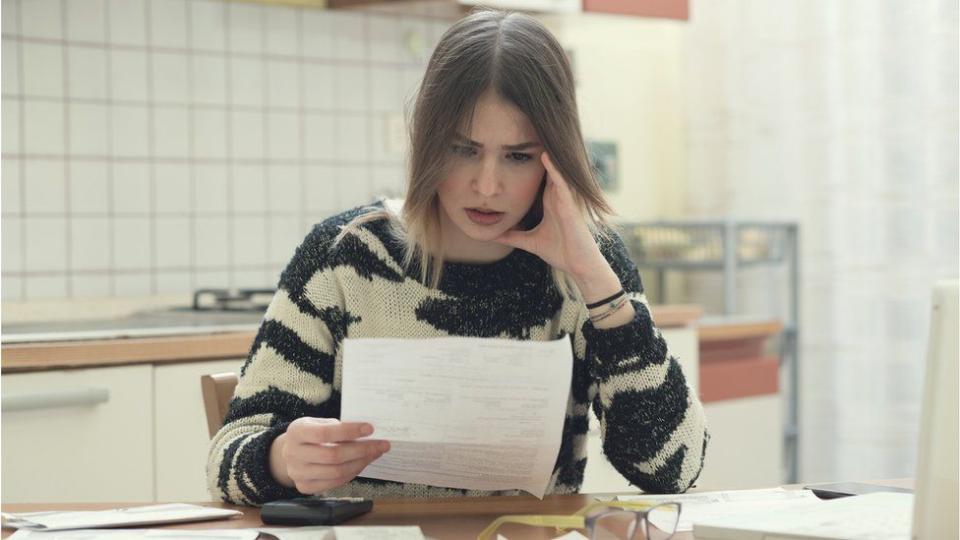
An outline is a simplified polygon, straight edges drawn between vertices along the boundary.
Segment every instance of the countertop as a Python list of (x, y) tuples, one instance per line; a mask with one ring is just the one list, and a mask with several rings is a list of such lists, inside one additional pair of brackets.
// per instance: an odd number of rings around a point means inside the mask
[[(3, 303), (2, 353), (0, 368), (6, 373), (113, 366), (149, 363), (153, 364), (243, 358), (247, 356), (263, 314), (258, 312), (191, 312), (184, 309), (190, 300), (188, 296), (173, 296), (97, 301)], [(669, 305), (652, 307), (653, 317), (659, 328), (675, 328), (695, 325), (703, 310), (696, 305)]]

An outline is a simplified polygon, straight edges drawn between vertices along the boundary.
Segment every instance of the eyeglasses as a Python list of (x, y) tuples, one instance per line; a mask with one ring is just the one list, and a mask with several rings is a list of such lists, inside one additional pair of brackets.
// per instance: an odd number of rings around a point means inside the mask
[[(499, 517), (480, 533), (477, 540), (489, 540), (502, 525), (512, 523), (544, 527), (555, 527), (559, 530), (573, 528), (586, 529), (590, 540), (667, 540), (675, 534), (680, 514), (681, 505), (677, 502), (670, 502), (653, 505), (641, 502), (609, 502), (597, 501), (568, 516), (538, 515), (508, 515)], [(643, 537), (637, 533), (642, 530)]]

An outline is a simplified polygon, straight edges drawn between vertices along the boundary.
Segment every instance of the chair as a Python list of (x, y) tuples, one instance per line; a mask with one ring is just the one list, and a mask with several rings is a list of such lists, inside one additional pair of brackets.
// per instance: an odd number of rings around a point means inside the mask
[(229, 403), (233, 396), (235, 388), (239, 380), (237, 373), (229, 372), (201, 376), (201, 387), (209, 434), (211, 438), (217, 433), (222, 425), (228, 409)]

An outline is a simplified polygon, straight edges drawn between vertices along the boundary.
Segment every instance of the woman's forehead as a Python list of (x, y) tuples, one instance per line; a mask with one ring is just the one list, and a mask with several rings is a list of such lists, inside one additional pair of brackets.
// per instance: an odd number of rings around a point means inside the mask
[(486, 92), (480, 96), (475, 106), (469, 128), (469, 133), (461, 132), (467, 137), (486, 146), (496, 146), (516, 144), (526, 142), (538, 142), (537, 133), (529, 119), (521, 110), (512, 103), (500, 97), (493, 92)]

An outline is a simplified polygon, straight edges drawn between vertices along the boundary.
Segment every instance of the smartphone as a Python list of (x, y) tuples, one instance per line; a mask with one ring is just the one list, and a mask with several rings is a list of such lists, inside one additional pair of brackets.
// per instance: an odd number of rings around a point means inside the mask
[(372, 509), (373, 501), (369, 499), (344, 497), (344, 498), (305, 497), (264, 503), (261, 509), (261, 519), (264, 524), (275, 525), (335, 525), (366, 513)]
[(913, 493), (911, 489), (854, 482), (843, 482), (837, 483), (816, 484), (803, 487), (812, 491), (819, 499), (831, 499), (849, 496), (880, 492), (892, 492)]

